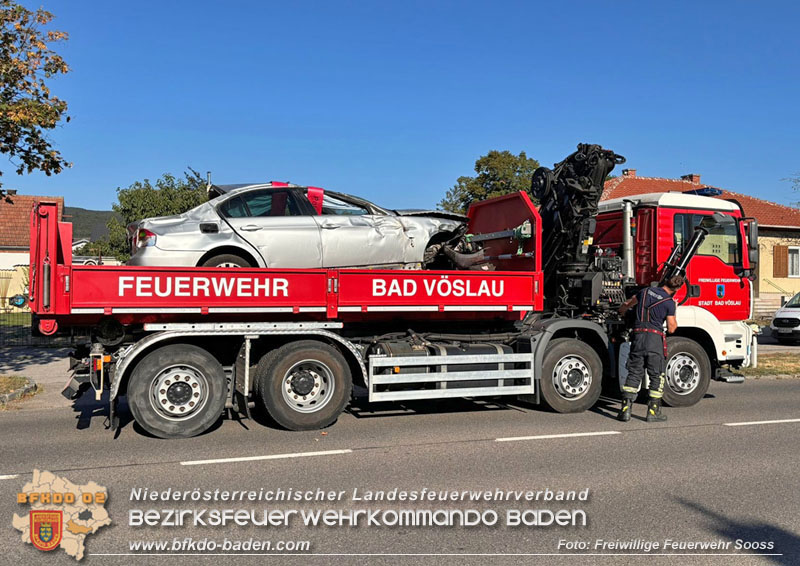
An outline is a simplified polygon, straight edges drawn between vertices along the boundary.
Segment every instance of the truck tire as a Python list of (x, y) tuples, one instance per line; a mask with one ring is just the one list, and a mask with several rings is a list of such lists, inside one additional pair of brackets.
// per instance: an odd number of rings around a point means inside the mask
[(202, 267), (238, 267), (245, 268), (254, 267), (247, 260), (240, 256), (235, 254), (221, 254), (212, 257), (203, 262)]
[(542, 373), (540, 381), (541, 393), (546, 403), (555, 411), (561, 413), (573, 413), (585, 411), (593, 406), (599, 398), (602, 388), (603, 367), (599, 356), (591, 346), (576, 339), (568, 338), (559, 338), (550, 341), (547, 346), (542, 366)]
[(172, 344), (156, 349), (145, 356), (134, 368), (129, 381), (127, 393), (129, 406), (136, 422), (152, 435), (162, 438), (183, 438), (196, 436), (204, 432), (217, 422), (223, 413), (227, 392), (225, 373), (218, 361), (206, 351), (194, 345), (182, 344)]
[(267, 413), (275, 423), (289, 430), (313, 430), (323, 428), (335, 422), (350, 400), (352, 391), (352, 377), (348, 363), (337, 349), (323, 342), (312, 340), (303, 340), (289, 343), (263, 356), (256, 369), (256, 382), (261, 400)]
[(668, 351), (665, 375), (666, 379), (663, 397), (663, 403), (673, 407), (682, 407), (691, 406), (699, 402), (704, 396), (708, 389), (711, 378), (711, 364), (705, 349), (692, 339), (681, 337), (667, 337), (667, 343)]

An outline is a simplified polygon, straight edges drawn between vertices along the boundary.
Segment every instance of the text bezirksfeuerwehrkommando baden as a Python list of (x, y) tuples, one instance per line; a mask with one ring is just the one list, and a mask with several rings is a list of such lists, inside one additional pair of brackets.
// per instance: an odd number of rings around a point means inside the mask
[(131, 488), (130, 501), (213, 502), (256, 502), (260, 501), (273, 502), (339, 502), (343, 501), (364, 502), (496, 502), (551, 501), (587, 501), (589, 497), (589, 489), (577, 490), (561, 490), (546, 488), (538, 490), (456, 490), (425, 488), (410, 490), (396, 488), (385, 490), (375, 490), (354, 488), (350, 490), (299, 489), (289, 488), (262, 488), (255, 490), (193, 489), (189, 490), (172, 488), (156, 490), (145, 487)]

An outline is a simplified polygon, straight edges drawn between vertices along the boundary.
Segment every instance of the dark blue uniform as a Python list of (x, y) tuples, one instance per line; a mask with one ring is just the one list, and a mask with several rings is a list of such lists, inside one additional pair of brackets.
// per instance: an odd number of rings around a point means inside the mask
[(666, 355), (666, 337), (664, 333), (664, 323), (667, 316), (675, 316), (676, 306), (670, 294), (661, 287), (649, 287), (637, 293), (637, 303), (635, 307), (636, 319), (633, 330), (631, 348), (626, 367), (628, 371), (626, 382), (622, 390), (627, 398), (634, 398), (639, 391), (646, 370), (649, 376), (649, 394), (651, 399), (659, 399), (663, 396)]

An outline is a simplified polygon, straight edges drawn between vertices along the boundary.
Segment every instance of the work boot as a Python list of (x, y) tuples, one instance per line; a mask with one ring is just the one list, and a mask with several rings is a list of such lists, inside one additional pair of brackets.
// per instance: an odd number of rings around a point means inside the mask
[(627, 422), (631, 420), (631, 414), (632, 410), (633, 400), (625, 397), (622, 401), (622, 405), (620, 409), (618, 414), (617, 419), (622, 422)]
[(667, 416), (661, 412), (661, 403), (660, 399), (652, 399), (648, 401), (647, 415), (646, 420), (648, 422), (663, 422), (667, 420)]

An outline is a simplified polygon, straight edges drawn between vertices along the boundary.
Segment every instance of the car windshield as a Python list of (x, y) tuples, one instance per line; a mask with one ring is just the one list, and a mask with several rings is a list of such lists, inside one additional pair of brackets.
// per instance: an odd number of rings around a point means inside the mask
[(784, 307), (789, 308), (800, 308), (800, 293), (799, 293), (795, 295), (784, 305)]

